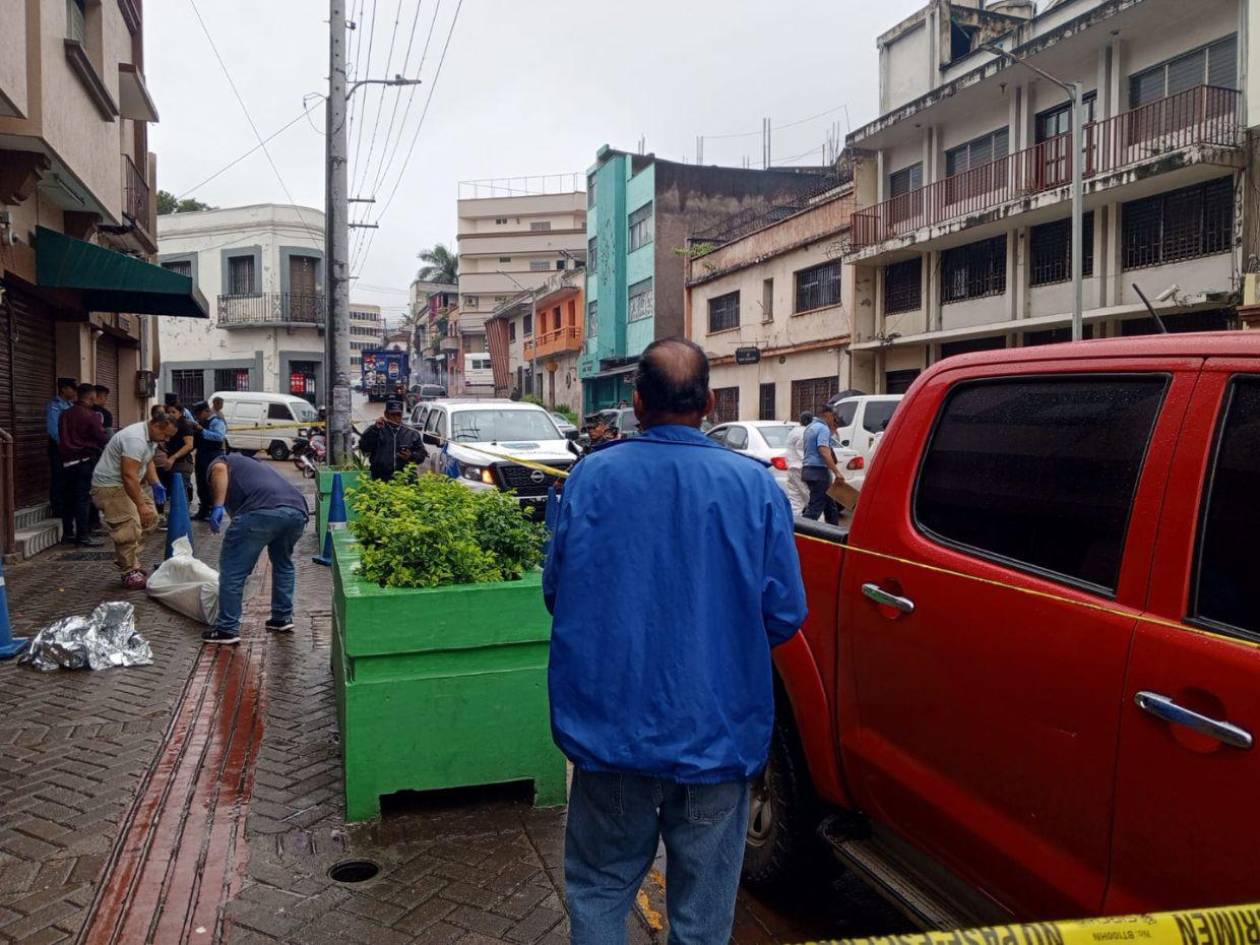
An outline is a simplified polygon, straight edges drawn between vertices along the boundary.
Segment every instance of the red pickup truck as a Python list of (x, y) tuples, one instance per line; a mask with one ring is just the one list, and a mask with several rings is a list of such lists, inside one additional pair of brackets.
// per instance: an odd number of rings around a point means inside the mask
[(811, 609), (804, 631), (774, 653), (780, 709), (770, 764), (754, 796), (744, 878), (754, 884), (778, 884), (808, 857), (819, 833), (842, 858), (926, 925), (1070, 917), (1260, 901), (1260, 750), (1253, 747), (1260, 711), (1260, 331), (1118, 339), (966, 355), (941, 362), (918, 379), (891, 421), (848, 528), (800, 523), (797, 540)]

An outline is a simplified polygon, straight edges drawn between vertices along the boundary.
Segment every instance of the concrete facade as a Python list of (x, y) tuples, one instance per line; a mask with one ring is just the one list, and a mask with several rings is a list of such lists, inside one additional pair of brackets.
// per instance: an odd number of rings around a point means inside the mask
[(361, 352), (380, 347), (384, 332), (380, 306), (352, 302), (350, 310), (351, 350), (351, 363), (356, 372), (360, 368), (362, 360)]
[[(323, 258), (323, 213), (314, 209), (289, 205), (263, 204), (250, 206), (165, 215), (159, 218), (160, 263), (167, 268), (192, 267), (192, 277), (212, 308), (211, 322), (192, 323), (167, 320), (161, 327), (162, 362), (160, 384), (161, 392), (175, 391), (188, 400), (199, 389), (205, 397), (231, 380), (240, 390), (293, 393), (319, 404), (324, 389), (325, 321)], [(368, 312), (373, 308), (352, 303), (351, 309)]]
[[(1169, 299), (1157, 307), (1170, 331), (1234, 327), (1243, 262), (1244, 95), (1251, 0), (1204, 0), (1189, 6), (1168, 0), (1066, 0), (1033, 15), (1033, 5), (1004, 4), (1001, 13), (936, 0), (879, 38), (882, 116), (848, 136), (855, 158), (856, 210), (848, 262), (854, 266), (858, 317), (854, 326), (854, 386), (879, 392), (903, 390), (914, 374), (942, 357), (965, 350), (1044, 343), (1070, 337), (1072, 286), (1069, 275), (1071, 143), (1063, 90), (1021, 65), (1010, 63), (979, 47), (987, 41), (1065, 81), (1081, 83), (1092, 109), (1085, 131), (1086, 272), (1083, 284), (1086, 333), (1099, 338), (1157, 330), (1133, 285), (1152, 298), (1169, 289)], [(1151, 232), (1179, 235), (1152, 239)]]

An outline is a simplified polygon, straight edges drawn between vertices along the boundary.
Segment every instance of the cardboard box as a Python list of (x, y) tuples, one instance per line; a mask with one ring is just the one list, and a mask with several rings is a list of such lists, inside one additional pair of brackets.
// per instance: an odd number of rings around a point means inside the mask
[(849, 512), (853, 512), (856, 507), (860, 493), (858, 489), (854, 488), (841, 478), (836, 478), (827, 491), (827, 495)]

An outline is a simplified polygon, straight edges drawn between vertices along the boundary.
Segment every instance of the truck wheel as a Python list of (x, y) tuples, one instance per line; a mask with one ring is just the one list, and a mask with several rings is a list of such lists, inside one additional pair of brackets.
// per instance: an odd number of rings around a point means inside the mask
[(272, 442), (267, 451), (269, 456), (276, 461), (283, 461), (289, 457), (290, 451), (287, 445), (281, 441), (277, 440)]
[(742, 875), (743, 881), (757, 891), (772, 893), (784, 889), (817, 852), (815, 804), (804, 760), (799, 749), (794, 729), (789, 721), (779, 719), (775, 725), (767, 767), (751, 788), (749, 821)]

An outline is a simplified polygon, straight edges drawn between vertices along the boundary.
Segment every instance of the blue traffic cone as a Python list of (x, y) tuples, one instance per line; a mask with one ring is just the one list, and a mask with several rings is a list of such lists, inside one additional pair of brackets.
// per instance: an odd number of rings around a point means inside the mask
[(28, 646), (29, 638), (12, 637), (9, 619), (3, 565), (3, 556), (0, 554), (0, 659), (10, 659), (22, 652)]
[(176, 540), (185, 536), (191, 545), (193, 541), (186, 490), (182, 474), (176, 471), (172, 476), (172, 480), (168, 498), (169, 506), (164, 559), (172, 558), (174, 552), (173, 547)]
[(333, 544), (332, 531), (345, 528), (347, 517), (341, 473), (334, 474), (328, 517), (322, 554), (311, 559), (316, 563), (330, 567), (333, 557)]

